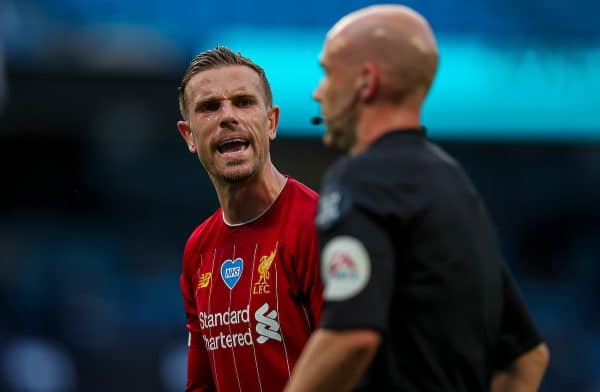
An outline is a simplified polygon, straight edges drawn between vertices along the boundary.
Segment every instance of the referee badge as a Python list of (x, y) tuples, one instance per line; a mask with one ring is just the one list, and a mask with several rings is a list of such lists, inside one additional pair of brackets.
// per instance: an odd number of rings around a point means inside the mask
[(338, 236), (331, 239), (325, 246), (322, 252), (322, 261), (321, 267), (325, 285), (324, 298), (330, 301), (342, 301), (354, 297), (362, 291), (370, 279), (371, 271), (371, 262), (368, 252), (362, 242), (356, 238), (351, 236)]

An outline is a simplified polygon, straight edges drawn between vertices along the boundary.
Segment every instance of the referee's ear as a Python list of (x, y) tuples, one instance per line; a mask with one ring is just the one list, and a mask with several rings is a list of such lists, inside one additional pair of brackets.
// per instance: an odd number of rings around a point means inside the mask
[(370, 62), (364, 63), (361, 71), (361, 75), (358, 93), (361, 101), (366, 102), (372, 101), (375, 97), (380, 87), (381, 79), (381, 72), (379, 68), (376, 63)]
[(186, 142), (188, 149), (191, 153), (196, 153), (196, 144), (194, 141), (194, 139), (192, 131), (187, 122), (188, 121), (185, 121), (181, 120), (177, 122), (177, 127), (181, 135)]

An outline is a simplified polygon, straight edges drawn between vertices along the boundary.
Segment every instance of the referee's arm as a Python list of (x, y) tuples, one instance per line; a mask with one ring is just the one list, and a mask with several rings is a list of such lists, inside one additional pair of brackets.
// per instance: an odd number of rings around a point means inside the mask
[(490, 392), (532, 392), (538, 390), (550, 360), (549, 350), (536, 328), (528, 312), (507, 266), (503, 265), (502, 273), (503, 295), (503, 307), (502, 328), (500, 336), (500, 345), (497, 368), (493, 375), (490, 385)]
[[(393, 246), (384, 230), (365, 212), (357, 208), (349, 208), (343, 215), (341, 223), (329, 230), (322, 230), (320, 235), (324, 245), (321, 253), (322, 273), (326, 288), (324, 293), (325, 305), (321, 320), (321, 326), (311, 336), (296, 365), (286, 390), (287, 392), (336, 391), (348, 391), (354, 388), (372, 361), (381, 343), (388, 319), (393, 289), (394, 272), (393, 265)], [(344, 267), (348, 267), (353, 273), (342, 273)]]
[(548, 347), (543, 342), (529, 351), (521, 355), (510, 364), (508, 368), (496, 372), (491, 380), (490, 392), (533, 392), (538, 390), (543, 376), (549, 363), (550, 356)]
[(312, 335), (294, 371), (285, 391), (290, 392), (331, 391), (349, 391), (354, 387), (372, 360), (381, 341), (381, 336), (379, 332), (371, 329), (333, 330), (320, 328)]

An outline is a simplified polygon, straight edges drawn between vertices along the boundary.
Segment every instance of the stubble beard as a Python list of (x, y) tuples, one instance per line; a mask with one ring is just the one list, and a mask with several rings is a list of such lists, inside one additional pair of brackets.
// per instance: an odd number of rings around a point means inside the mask
[(331, 124), (331, 126), (327, 128), (327, 132), (326, 139), (328, 139), (328, 146), (346, 153), (350, 152), (356, 143), (357, 138), (356, 135), (356, 116), (352, 113), (345, 121), (341, 121), (336, 124)]
[[(227, 170), (215, 171), (214, 170), (213, 174), (221, 183), (226, 184), (238, 184), (243, 182), (253, 177), (257, 173), (259, 169), (260, 163), (259, 161), (254, 162), (250, 167), (235, 167), (235, 166), (242, 165), (244, 161), (234, 161), (229, 162)], [(233, 170), (231, 170), (231, 166), (234, 166)]]

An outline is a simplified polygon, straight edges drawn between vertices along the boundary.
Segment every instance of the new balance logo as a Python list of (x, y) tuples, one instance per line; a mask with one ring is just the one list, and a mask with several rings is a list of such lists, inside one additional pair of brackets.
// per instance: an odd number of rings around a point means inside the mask
[(256, 327), (256, 331), (259, 336), (256, 340), (258, 343), (262, 344), (271, 339), (281, 342), (282, 338), (278, 332), (280, 328), (279, 322), (277, 320), (277, 311), (272, 309), (269, 313), (269, 307), (268, 303), (264, 303), (261, 307), (256, 310), (255, 314), (255, 318), (257, 322)]

